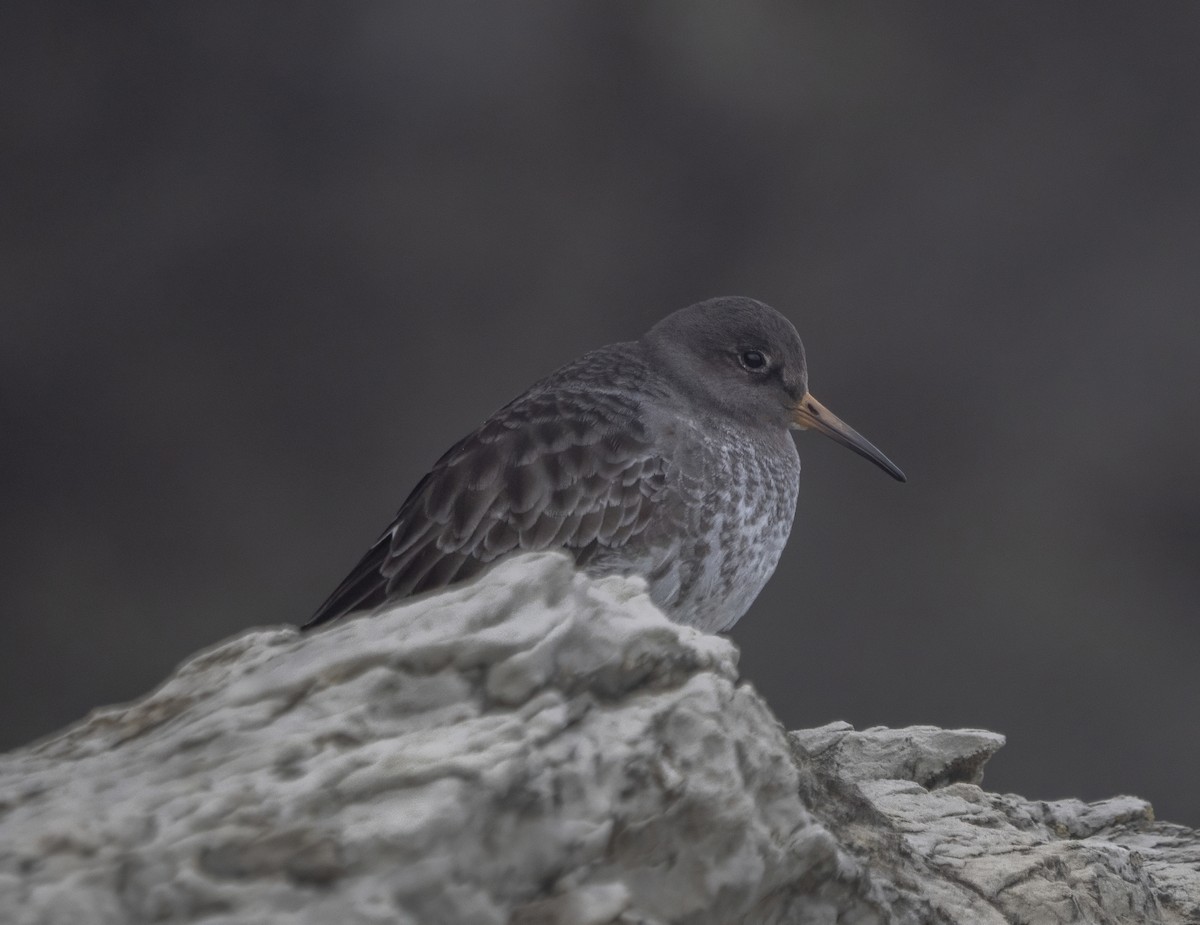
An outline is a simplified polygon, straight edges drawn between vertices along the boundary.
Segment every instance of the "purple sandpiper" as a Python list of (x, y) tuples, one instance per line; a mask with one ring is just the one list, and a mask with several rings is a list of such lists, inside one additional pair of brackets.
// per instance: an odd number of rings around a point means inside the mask
[(800, 464), (790, 429), (815, 429), (870, 460), (901, 482), (905, 475), (874, 446), (810, 395), (804, 347), (793, 325), (773, 308), (748, 298), (722, 296), (673, 312), (638, 340), (594, 349), (542, 379), (449, 449), (415, 487), (383, 534), (307, 623), (306, 628), (464, 581), (502, 557), (535, 550), (563, 549), (589, 574), (642, 576), (652, 599), (671, 619), (712, 633), (728, 630), (743, 616), (776, 568), (794, 519)]

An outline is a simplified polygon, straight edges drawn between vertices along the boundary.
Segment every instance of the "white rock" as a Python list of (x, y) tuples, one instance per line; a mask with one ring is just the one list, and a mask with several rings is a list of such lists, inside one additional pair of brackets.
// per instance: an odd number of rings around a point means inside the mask
[(395, 923), (468, 925), (574, 923), (1171, 922), (1200, 921), (1200, 860), (1195, 832), (1154, 823), (1141, 800), (1041, 804), (979, 790), (982, 763), (1003, 741), (993, 733), (928, 729), (854, 731), (842, 724), (787, 736), (754, 690), (736, 681), (736, 648), (728, 641), (667, 622), (633, 580), (586, 580), (560, 555), (541, 554), (508, 561), (474, 584), (303, 637), (291, 628), (252, 631), (196, 655), (152, 694), (130, 705), (101, 710), (59, 735), (0, 758), (0, 922), (27, 925), (58, 923)]

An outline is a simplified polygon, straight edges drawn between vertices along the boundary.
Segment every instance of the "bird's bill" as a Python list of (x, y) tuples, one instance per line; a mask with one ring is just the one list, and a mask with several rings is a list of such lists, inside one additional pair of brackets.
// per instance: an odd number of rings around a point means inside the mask
[(874, 463), (894, 478), (902, 482), (906, 481), (905, 474), (879, 450), (855, 430), (827, 409), (810, 394), (806, 394), (793, 409), (792, 419), (794, 427), (802, 430), (811, 428), (829, 437), (836, 442), (850, 449)]

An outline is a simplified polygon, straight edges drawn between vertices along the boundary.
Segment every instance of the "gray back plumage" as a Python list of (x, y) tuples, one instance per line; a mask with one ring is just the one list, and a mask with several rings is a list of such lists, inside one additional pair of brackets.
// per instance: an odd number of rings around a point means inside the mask
[(656, 452), (642, 416), (642, 398), (661, 395), (635, 342), (594, 350), (554, 372), (488, 418), (481, 426), (449, 449), (412, 491), (383, 535), (305, 626), (315, 626), (351, 612), (371, 609), (386, 601), (440, 588), (471, 577), (500, 556), (516, 552), (561, 548), (586, 561), (600, 547), (620, 547), (645, 528), (664, 489), (664, 461)]

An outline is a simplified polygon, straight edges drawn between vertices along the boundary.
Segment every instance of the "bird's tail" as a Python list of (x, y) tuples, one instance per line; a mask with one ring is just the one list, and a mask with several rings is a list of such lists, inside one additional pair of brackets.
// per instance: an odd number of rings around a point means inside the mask
[(393, 532), (389, 529), (376, 542), (354, 568), (329, 596), (308, 621), (301, 626), (301, 630), (308, 630), (334, 620), (351, 613), (373, 609), (384, 601), (387, 595), (386, 580), (381, 570), (387, 558)]

